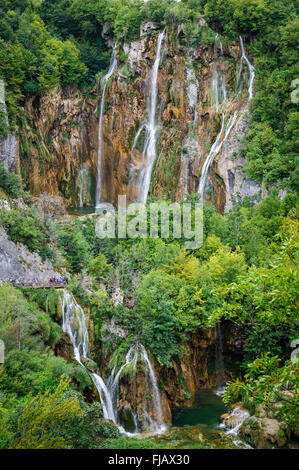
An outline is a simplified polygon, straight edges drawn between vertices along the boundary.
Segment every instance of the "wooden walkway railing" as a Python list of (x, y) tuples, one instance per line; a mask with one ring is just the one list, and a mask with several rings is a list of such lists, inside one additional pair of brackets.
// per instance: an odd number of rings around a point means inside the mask
[(69, 284), (65, 283), (56, 283), (58, 284), (50, 283), (42, 284), (34, 283), (30, 283), (26, 284), (22, 283), (11, 283), (16, 287), (28, 288), (37, 289), (62, 289), (64, 288)]

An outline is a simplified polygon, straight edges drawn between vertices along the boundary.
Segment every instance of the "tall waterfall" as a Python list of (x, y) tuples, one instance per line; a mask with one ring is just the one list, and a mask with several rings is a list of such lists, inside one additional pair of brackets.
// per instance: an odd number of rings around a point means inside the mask
[(215, 366), (217, 377), (216, 386), (217, 384), (217, 389), (216, 394), (220, 396), (224, 395), (225, 389), (225, 370), (223, 350), (223, 343), (221, 327), (221, 323), (219, 321), (215, 326), (215, 334), (216, 338), (215, 345)]
[(253, 86), (255, 75), (255, 71), (254, 67), (250, 62), (246, 55), (244, 47), (244, 45), (242, 37), (240, 35), (240, 39), (241, 53), (242, 53), (241, 57), (239, 74), (238, 81), (242, 80), (241, 79), (242, 72), (243, 68), (243, 64), (244, 60), (247, 65), (249, 72), (249, 83), (248, 88), (249, 100), (251, 100), (253, 96)]
[(102, 170), (103, 148), (103, 117), (105, 109), (105, 97), (107, 84), (108, 80), (113, 74), (117, 68), (117, 61), (116, 56), (117, 52), (116, 45), (115, 45), (112, 53), (109, 70), (102, 80), (102, 90), (100, 110), (99, 120), (98, 141), (98, 158), (97, 179), (96, 202), (97, 208), (101, 202), (101, 196), (102, 174)]
[(205, 161), (203, 167), (200, 180), (199, 187), (199, 194), (203, 200), (207, 176), (209, 170), (211, 166), (214, 159), (217, 155), (221, 149), (223, 144), (228, 138), (233, 127), (236, 121), (238, 114), (236, 110), (233, 115), (229, 117), (229, 118), (226, 124), (226, 115), (224, 112), (222, 113), (221, 128), (214, 143), (213, 144)]
[[(156, 433), (161, 433), (166, 429), (163, 420), (161, 401), (156, 378), (154, 370), (150, 361), (146, 350), (142, 344), (136, 342), (130, 348), (126, 356), (125, 362), (119, 369), (114, 365), (106, 383), (100, 375), (91, 372), (86, 369), (91, 377), (99, 393), (103, 408), (103, 414), (105, 419), (112, 420), (118, 427), (121, 432), (129, 435), (120, 424), (118, 415), (119, 387), (120, 378), (125, 371), (126, 367), (132, 366), (135, 375), (138, 361), (143, 363), (145, 375), (146, 375), (153, 409), (148, 414), (148, 425), (147, 430)], [(63, 296), (61, 300), (63, 319), (63, 331), (68, 334), (73, 344), (75, 357), (79, 364), (85, 367), (80, 358), (88, 358), (89, 350), (89, 338), (84, 311), (72, 294), (63, 289)], [(135, 433), (139, 432), (138, 420), (136, 414), (132, 411), (135, 424)]]
[[(133, 380), (136, 380), (137, 366), (138, 362), (142, 363), (146, 379), (146, 385), (151, 398), (150, 402), (151, 406), (151, 410), (143, 409), (142, 412), (146, 414), (147, 427), (148, 431), (155, 433), (160, 433), (165, 431), (166, 427), (163, 422), (163, 415), (160, 395), (154, 370), (149, 358), (146, 350), (142, 344), (136, 341), (130, 348), (126, 356), (125, 362), (116, 373), (117, 368), (115, 364), (113, 367), (111, 373), (107, 381), (107, 386), (111, 395), (114, 408), (118, 409), (119, 393), (119, 382), (122, 375), (126, 370), (130, 369), (132, 372)], [(131, 410), (135, 426), (135, 433), (138, 433), (138, 410), (133, 410)]]
[(79, 207), (83, 208), (84, 204), (84, 203), (88, 203), (91, 199), (91, 195), (92, 191), (91, 186), (91, 181), (89, 173), (87, 168), (86, 165), (82, 165), (84, 166), (80, 169), (79, 176)]
[[(63, 289), (63, 297), (61, 301), (63, 317), (63, 326), (62, 324), (63, 331), (69, 335), (73, 345), (75, 357), (79, 364), (85, 367), (81, 361), (81, 358), (88, 358), (89, 350), (89, 337), (86, 323), (84, 310), (82, 308), (77, 302), (73, 295), (67, 291)], [(103, 414), (105, 419), (109, 419), (116, 423), (116, 418), (113, 407), (110, 394), (102, 378), (97, 374), (89, 372), (90, 375), (95, 384), (100, 396), (103, 408)]]
[(191, 65), (186, 68), (187, 89), (187, 93), (189, 113), (190, 113), (193, 119), (189, 124), (188, 133), (184, 141), (181, 157), (181, 163), (180, 186), (181, 186), (183, 195), (189, 193), (190, 165), (194, 160), (195, 157), (199, 155), (200, 149), (199, 150), (198, 133), (198, 96), (199, 84), (194, 70)]
[(162, 46), (165, 35), (165, 31), (159, 33), (157, 47), (156, 58), (151, 71), (149, 79), (148, 115), (148, 119), (147, 123), (143, 124), (138, 131), (134, 140), (131, 151), (133, 154), (141, 135), (143, 135), (144, 141), (142, 152), (142, 161), (140, 165), (134, 165), (130, 171), (130, 183), (132, 187), (136, 187), (135, 200), (145, 205), (146, 203), (150, 185), (153, 166), (156, 158), (156, 145), (157, 131), (156, 114), (158, 90), (158, 74), (161, 57)]
[[(214, 63), (212, 82), (212, 103), (217, 114), (221, 110), (221, 125), (220, 130), (205, 160), (202, 170), (199, 185), (199, 195), (203, 201), (208, 172), (215, 158), (228, 138), (238, 116), (238, 112), (236, 111), (231, 115), (229, 117), (227, 109), (228, 95), (224, 76), (219, 76), (219, 71), (217, 65)], [(253, 86), (255, 75), (254, 68), (246, 56), (242, 38), (240, 36), (241, 58), (240, 67), (237, 80), (238, 88), (242, 78), (243, 64), (244, 60), (247, 65), (249, 72), (248, 97), (248, 102), (253, 98)], [(215, 38), (214, 47), (214, 55), (220, 50), (221, 55), (223, 55), (223, 48), (217, 33)]]

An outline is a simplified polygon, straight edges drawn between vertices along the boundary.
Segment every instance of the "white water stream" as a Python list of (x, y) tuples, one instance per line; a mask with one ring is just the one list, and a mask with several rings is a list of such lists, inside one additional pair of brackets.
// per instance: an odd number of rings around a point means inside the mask
[(101, 202), (101, 198), (102, 174), (103, 148), (103, 117), (105, 109), (105, 97), (106, 93), (107, 83), (109, 79), (113, 74), (117, 68), (117, 60), (116, 56), (117, 52), (116, 45), (115, 45), (112, 53), (109, 70), (102, 80), (102, 90), (100, 110), (99, 120), (98, 141), (98, 156), (97, 179), (96, 202), (96, 207), (98, 207)]
[[(221, 127), (216, 139), (212, 145), (203, 165), (199, 185), (199, 195), (203, 201), (208, 173), (215, 158), (220, 151), (223, 145), (229, 137), (230, 133), (236, 122), (239, 113), (236, 110), (230, 117), (227, 110), (228, 96), (227, 89), (224, 76), (220, 74), (217, 64), (214, 64), (212, 82), (212, 103), (217, 114), (221, 111)], [(239, 89), (241, 83), (243, 67), (243, 62), (245, 62), (249, 71), (248, 96), (248, 102), (253, 98), (253, 86), (255, 75), (255, 71), (253, 66), (250, 62), (246, 55), (242, 38), (240, 36), (241, 56), (240, 67), (237, 81)], [(220, 52), (223, 56), (223, 49), (222, 44), (217, 34), (215, 38), (214, 47), (214, 54)]]
[[(63, 289), (63, 295), (61, 299), (62, 312), (63, 316), (63, 331), (68, 334), (73, 344), (75, 357), (79, 364), (86, 368), (94, 383), (99, 393), (103, 408), (103, 414), (105, 419), (113, 421), (118, 427), (121, 432), (128, 435), (132, 435), (132, 433), (127, 433), (124, 428), (120, 425), (118, 415), (119, 385), (120, 379), (127, 366), (132, 366), (135, 375), (138, 361), (142, 362), (147, 379), (147, 383), (151, 396), (151, 401), (153, 409), (151, 415), (155, 416), (155, 419), (148, 414), (148, 432), (159, 433), (164, 432), (166, 428), (163, 422), (163, 418), (160, 394), (158, 388), (157, 381), (153, 367), (149, 359), (148, 354), (143, 345), (137, 342), (132, 345), (127, 353), (125, 362), (119, 369), (114, 365), (106, 383), (100, 375), (91, 372), (83, 365), (82, 358), (88, 358), (89, 350), (89, 338), (84, 311), (72, 294)], [(135, 423), (135, 434), (139, 433), (137, 416), (132, 411), (132, 415)]]
[(130, 183), (137, 191), (135, 198), (135, 202), (140, 202), (145, 206), (148, 195), (153, 167), (156, 158), (157, 148), (157, 129), (156, 114), (158, 91), (158, 75), (162, 52), (162, 46), (165, 36), (165, 31), (159, 33), (157, 47), (156, 58), (151, 71), (149, 79), (148, 115), (148, 121), (141, 126), (136, 135), (131, 149), (132, 154), (136, 148), (139, 139), (144, 131), (144, 142), (142, 152), (142, 159), (141, 166), (133, 166), (130, 172)]

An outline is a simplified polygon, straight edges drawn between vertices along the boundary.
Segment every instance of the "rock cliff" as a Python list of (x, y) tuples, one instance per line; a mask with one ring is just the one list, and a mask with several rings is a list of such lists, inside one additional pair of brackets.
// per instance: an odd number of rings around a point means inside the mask
[[(187, 43), (183, 26), (174, 31), (168, 31), (163, 43), (158, 78), (158, 95), (156, 111), (157, 133), (157, 156), (152, 173), (150, 193), (158, 198), (165, 196), (175, 201), (198, 189), (204, 163), (220, 131), (224, 100), (227, 120), (236, 112), (237, 118), (226, 140), (212, 160), (208, 175), (205, 197), (215, 203), (221, 212), (231, 209), (233, 195), (257, 195), (260, 189), (254, 182), (246, 179), (243, 172), (245, 161), (240, 155), (242, 138), (246, 133), (250, 116), (248, 108), (248, 85), (249, 75), (245, 65), (241, 65), (242, 52), (239, 42), (220, 41), (217, 36), (208, 37), (192, 48)], [(26, 101), (25, 110), (27, 118), (22, 125), (20, 144), (21, 168), (26, 181), (35, 195), (44, 192), (62, 195), (68, 205), (93, 205), (95, 200), (98, 157), (98, 114), (101, 91), (100, 87), (85, 95), (74, 88), (56, 89), (45, 95), (34, 97)], [(156, 55), (158, 33), (154, 24), (142, 26), (140, 40), (118, 46), (117, 68), (107, 83), (102, 128), (102, 175), (101, 188), (102, 200), (116, 204), (118, 194), (125, 194), (134, 201), (136, 190), (130, 177), (133, 167), (137, 172), (143, 163), (142, 149), (144, 144), (145, 132), (141, 129), (147, 118), (151, 71)], [(197, 26), (207, 31), (206, 23)]]

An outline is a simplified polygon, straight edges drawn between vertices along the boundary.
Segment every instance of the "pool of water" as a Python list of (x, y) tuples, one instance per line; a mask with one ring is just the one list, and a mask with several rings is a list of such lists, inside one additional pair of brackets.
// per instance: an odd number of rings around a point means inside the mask
[(176, 408), (172, 409), (172, 426), (177, 427), (181, 427), (186, 425), (195, 426), (199, 424), (203, 424), (215, 429), (221, 421), (220, 416), (226, 412), (226, 408), (221, 398), (215, 394), (215, 392), (211, 390), (201, 390), (198, 394), (195, 405), (190, 408)]
[(71, 215), (80, 216), (92, 214), (96, 212), (96, 210), (94, 206), (86, 206), (82, 207), (69, 207), (67, 208), (67, 212)]

